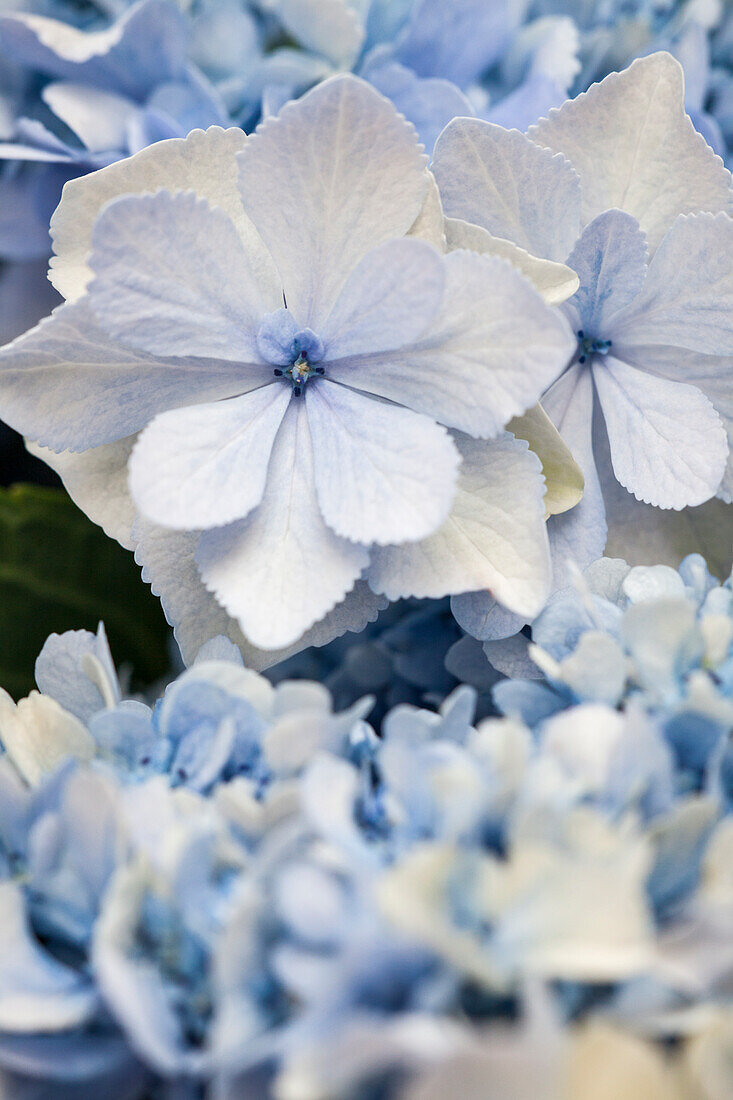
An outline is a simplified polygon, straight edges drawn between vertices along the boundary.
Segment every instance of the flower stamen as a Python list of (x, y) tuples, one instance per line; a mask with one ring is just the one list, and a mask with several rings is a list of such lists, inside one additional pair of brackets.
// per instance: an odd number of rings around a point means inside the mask
[(583, 329), (577, 331), (577, 335), (579, 342), (579, 351), (578, 362), (583, 365), (590, 358), (595, 355), (607, 355), (612, 346), (612, 340), (605, 340), (594, 337), (586, 336)]
[(289, 367), (283, 368), (275, 368), (273, 373), (277, 377), (285, 377), (290, 379), (293, 387), (293, 396), (300, 397), (306, 384), (311, 377), (325, 375), (324, 367), (311, 364), (306, 350), (299, 346), (298, 342), (294, 341), (293, 353), (295, 357)]

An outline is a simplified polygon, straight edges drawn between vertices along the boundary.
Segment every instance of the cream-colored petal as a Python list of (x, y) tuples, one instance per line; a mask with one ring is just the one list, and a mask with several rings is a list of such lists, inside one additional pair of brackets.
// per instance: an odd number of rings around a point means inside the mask
[(584, 477), (570, 450), (541, 405), (537, 404), (524, 414), (511, 420), (507, 427), (515, 436), (528, 442), (531, 450), (541, 459), (546, 485), (545, 496), (546, 516), (562, 514), (576, 505), (582, 499), (584, 487)]

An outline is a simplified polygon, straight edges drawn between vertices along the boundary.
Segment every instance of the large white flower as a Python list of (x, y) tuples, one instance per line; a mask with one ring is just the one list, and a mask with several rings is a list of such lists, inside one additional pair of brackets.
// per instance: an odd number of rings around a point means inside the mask
[(541, 464), (524, 442), (503, 431), (507, 421), (529, 408), (561, 371), (574, 345), (566, 322), (506, 260), (460, 250), (442, 255), (442, 211), (412, 127), (374, 90), (353, 76), (328, 80), (249, 137), (216, 129), (167, 142), (69, 185), (53, 221), (52, 279), (69, 300), (48, 320), (1, 352), (0, 412), (17, 429), (59, 455), (51, 458), (79, 505), (135, 552), (189, 655), (216, 632), (273, 652), (295, 644), (311, 626), (330, 616), (306, 642), (363, 626), (380, 604), (374, 593), (432, 595), (487, 587), (522, 615), (539, 611), (549, 586)]
[[(455, 119), (437, 142), (433, 166), (449, 224), (460, 226), (463, 236), (503, 238), (537, 256), (566, 263), (580, 275), (580, 291), (563, 306), (578, 340), (574, 356), (542, 402), (584, 471), (587, 492), (580, 506), (549, 525), (556, 564), (574, 560), (582, 567), (602, 554), (609, 531), (607, 550), (634, 562), (667, 561), (676, 565), (686, 552), (699, 551), (702, 525), (716, 526), (725, 550), (706, 542), (705, 551), (714, 559), (730, 550), (730, 516), (713, 497), (733, 498), (733, 324), (732, 202), (730, 175), (685, 114), (682, 67), (667, 53), (658, 53), (639, 60), (553, 111), (524, 135), (477, 120)], [(557, 581), (567, 584), (567, 573), (557, 569)], [(689, 508), (680, 516), (659, 510)]]

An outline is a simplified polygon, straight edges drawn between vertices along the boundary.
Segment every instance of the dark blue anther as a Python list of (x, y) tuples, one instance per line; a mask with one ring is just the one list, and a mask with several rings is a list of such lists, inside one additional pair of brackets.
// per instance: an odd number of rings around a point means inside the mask
[(612, 345), (612, 340), (606, 340), (591, 336), (585, 336), (583, 330), (578, 330), (579, 344), (579, 353), (578, 362), (582, 364), (592, 357), (598, 355), (603, 356), (607, 354)]

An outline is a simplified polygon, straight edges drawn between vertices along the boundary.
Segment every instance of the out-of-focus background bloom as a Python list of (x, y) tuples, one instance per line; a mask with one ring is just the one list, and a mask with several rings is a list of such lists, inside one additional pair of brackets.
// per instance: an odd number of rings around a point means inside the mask
[[(494, 643), (487, 657), (515, 679), (496, 675), (493, 715), (476, 719), (476, 689), (458, 686), (433, 710), (399, 703), (372, 725), (373, 695), (337, 707), (323, 683), (282, 679), (276, 686), (245, 668), (231, 642), (215, 638), (160, 697), (129, 697), (114, 667), (103, 628), (49, 636), (35, 664), (38, 689), (18, 703), (0, 696), (0, 905), (6, 949), (0, 969), (0, 1065), (8, 1097), (33, 1086), (82, 1095), (254, 1097), (439, 1097), (451, 1086), (463, 1097), (514, 1100), (532, 1084), (548, 1099), (638, 1096), (721, 1098), (729, 1091), (733, 895), (730, 883), (733, 702), (733, 593), (692, 556), (676, 571), (605, 559), (547, 608), (528, 647)], [(390, 647), (389, 631), (363, 645)]]

